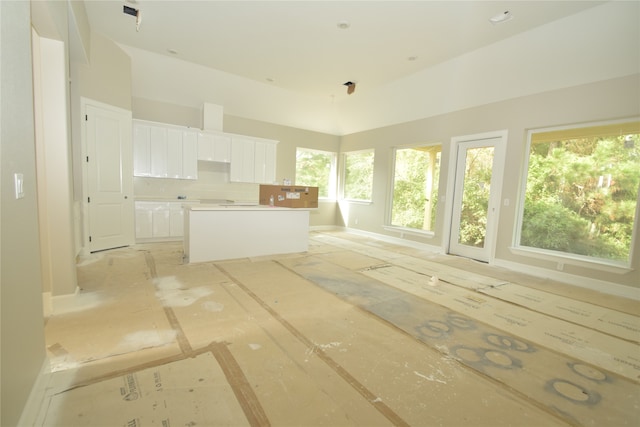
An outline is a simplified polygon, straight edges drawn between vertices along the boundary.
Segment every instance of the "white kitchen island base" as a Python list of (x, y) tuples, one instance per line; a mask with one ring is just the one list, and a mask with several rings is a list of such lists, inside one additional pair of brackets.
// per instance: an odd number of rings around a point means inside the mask
[(252, 206), (214, 205), (185, 206), (184, 225), (184, 245), (185, 261), (191, 263), (279, 254), (303, 252), (308, 251), (309, 225), (309, 210), (274, 207), (259, 205)]

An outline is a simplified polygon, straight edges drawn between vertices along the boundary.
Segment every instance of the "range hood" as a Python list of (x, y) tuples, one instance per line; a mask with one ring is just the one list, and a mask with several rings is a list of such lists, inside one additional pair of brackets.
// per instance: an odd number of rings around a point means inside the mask
[(212, 131), (223, 132), (223, 108), (222, 106), (210, 103), (204, 103), (202, 110), (202, 129), (205, 131)]

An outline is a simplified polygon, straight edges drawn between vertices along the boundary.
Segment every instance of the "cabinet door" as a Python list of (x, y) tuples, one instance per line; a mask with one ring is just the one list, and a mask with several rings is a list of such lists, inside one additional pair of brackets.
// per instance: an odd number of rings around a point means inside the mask
[(151, 175), (150, 150), (150, 126), (140, 124), (134, 122), (133, 127), (133, 152), (134, 172), (134, 176), (138, 176), (147, 177)]
[(255, 182), (255, 166), (254, 162), (255, 146), (254, 140), (244, 137), (233, 137), (231, 147), (230, 181), (235, 182)]
[(255, 145), (254, 166), (255, 182), (263, 184), (272, 184), (275, 182), (276, 142), (255, 140)]
[(213, 161), (213, 149), (214, 143), (212, 134), (202, 133), (198, 133), (197, 138), (197, 146), (198, 154), (197, 156), (198, 160), (207, 161)]
[(263, 183), (268, 184), (272, 184), (276, 182), (276, 161), (277, 145), (276, 141), (271, 143), (267, 143), (265, 149), (264, 179)]
[(167, 178), (183, 178), (183, 131), (178, 129), (167, 129), (167, 157), (166, 161), (167, 165)]
[(166, 237), (170, 236), (170, 214), (169, 203), (153, 203), (152, 216), (152, 237)]
[(254, 151), (254, 181), (257, 183), (266, 183), (265, 178), (266, 149), (266, 144), (260, 141), (256, 141)]
[(198, 144), (198, 133), (191, 131), (184, 131), (182, 137), (182, 177), (186, 179), (197, 179)]
[(231, 160), (231, 137), (227, 135), (214, 135), (213, 142), (213, 157), (214, 161), (218, 162), (222, 162), (229, 163)]
[(184, 234), (184, 217), (183, 212), (182, 203), (170, 203), (170, 237), (182, 237)]
[(150, 238), (153, 236), (152, 229), (152, 220), (153, 222), (152, 213), (153, 211), (149, 204), (144, 202), (135, 202), (135, 235), (136, 239)]
[(167, 129), (159, 126), (151, 126), (150, 129), (151, 176), (156, 177), (167, 177)]
[(198, 160), (230, 163), (231, 158), (231, 138), (229, 135), (212, 133), (198, 133)]

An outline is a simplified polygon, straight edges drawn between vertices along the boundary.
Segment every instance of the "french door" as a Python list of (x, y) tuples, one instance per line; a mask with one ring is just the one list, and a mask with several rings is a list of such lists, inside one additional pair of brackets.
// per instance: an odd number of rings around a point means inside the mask
[(487, 262), (491, 260), (494, 254), (498, 223), (499, 201), (501, 190), (500, 173), (503, 169), (504, 147), (506, 140), (506, 132), (502, 132), (466, 137), (454, 138), (452, 142), (455, 161), (454, 189), (451, 216), (451, 224), (449, 242), (449, 253)]

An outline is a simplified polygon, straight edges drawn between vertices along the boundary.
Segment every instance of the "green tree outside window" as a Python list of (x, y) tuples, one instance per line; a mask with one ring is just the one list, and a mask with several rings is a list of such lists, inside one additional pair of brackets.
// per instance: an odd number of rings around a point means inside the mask
[(561, 131), (532, 134), (531, 140), (522, 223), (519, 244), (524, 246), (616, 261), (629, 261), (640, 186), (640, 122), (593, 127), (570, 131)]

